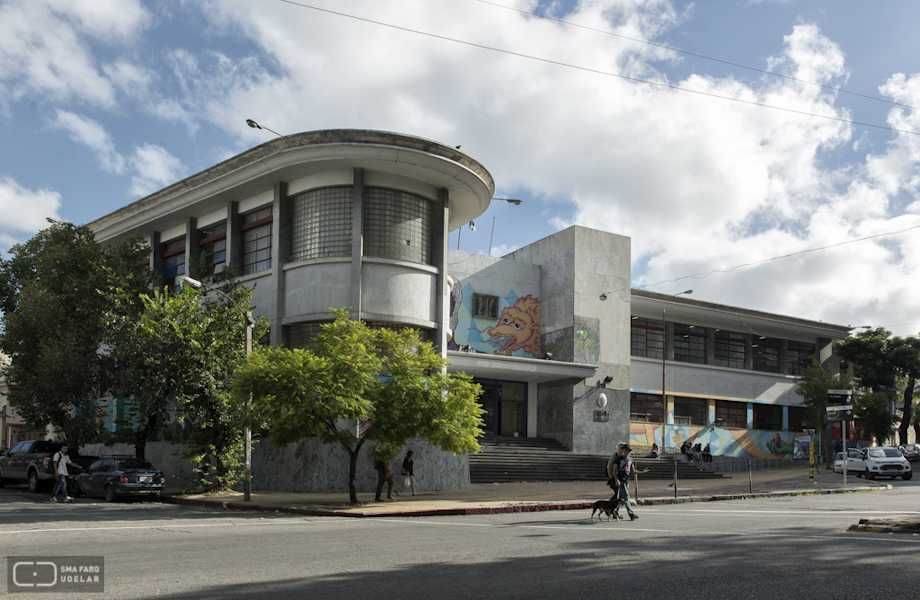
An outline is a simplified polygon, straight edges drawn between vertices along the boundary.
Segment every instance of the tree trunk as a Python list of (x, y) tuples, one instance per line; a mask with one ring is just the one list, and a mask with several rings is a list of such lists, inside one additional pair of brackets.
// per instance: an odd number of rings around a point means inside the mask
[(903, 413), (899, 429), (899, 442), (901, 446), (909, 443), (908, 438), (909, 430), (912, 414), (912, 399), (915, 382), (914, 377), (909, 377), (903, 394), (904, 402), (902, 411)]
[(157, 417), (154, 415), (149, 415), (146, 426), (141, 429), (136, 430), (135, 437), (135, 456), (139, 459), (145, 459), (146, 444), (152, 432), (156, 430), (157, 422)]
[(357, 462), (360, 450), (365, 440), (361, 439), (355, 446), (354, 450), (348, 449), (350, 457), (349, 474), (349, 493), (350, 503), (354, 505), (358, 504), (356, 488), (356, 480)]

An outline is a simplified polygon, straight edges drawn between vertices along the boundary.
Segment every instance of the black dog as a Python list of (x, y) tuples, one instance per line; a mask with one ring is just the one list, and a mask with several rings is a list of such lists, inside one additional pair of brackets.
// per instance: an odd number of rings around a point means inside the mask
[(595, 502), (592, 506), (591, 520), (594, 521), (594, 516), (597, 511), (599, 520), (601, 519), (601, 515), (605, 513), (608, 517), (609, 522), (613, 516), (619, 521), (620, 519), (616, 509), (625, 504), (625, 500), (617, 500), (617, 496), (615, 495), (608, 500), (602, 500)]

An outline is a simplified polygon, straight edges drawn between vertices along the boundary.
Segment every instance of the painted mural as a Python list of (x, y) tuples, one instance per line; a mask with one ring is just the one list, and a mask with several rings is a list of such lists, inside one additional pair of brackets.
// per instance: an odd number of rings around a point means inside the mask
[[(744, 458), (771, 459), (794, 458), (795, 438), (803, 436), (804, 432), (783, 432), (764, 430), (729, 429), (724, 427), (673, 425), (668, 424), (665, 448), (679, 448), (684, 441), (688, 441), (705, 446), (709, 444), (713, 455), (727, 456)], [(646, 423), (630, 422), (630, 443), (641, 447), (650, 446), (657, 440), (661, 439), (661, 423)]]
[(513, 289), (504, 295), (497, 291), (488, 296), (478, 292), (469, 283), (461, 288), (457, 285), (451, 294), (451, 324), (454, 334), (447, 347), (452, 350), (458, 350), (467, 345), (472, 352), (510, 356), (536, 358), (541, 358), (540, 339), (540, 301), (529, 294), (519, 297)]

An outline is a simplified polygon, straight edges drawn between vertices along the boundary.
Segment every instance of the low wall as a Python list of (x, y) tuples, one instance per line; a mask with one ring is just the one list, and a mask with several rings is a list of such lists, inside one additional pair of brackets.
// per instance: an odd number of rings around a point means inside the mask
[[(257, 490), (303, 493), (348, 493), (349, 456), (340, 446), (321, 443), (317, 438), (308, 438), (284, 447), (273, 447), (263, 440), (256, 440), (252, 449), (252, 489)], [(455, 456), (418, 439), (407, 447), (413, 450), (417, 489), (421, 491), (441, 491), (463, 489), (470, 486), (468, 455)], [(149, 442), (146, 447), (145, 457), (158, 469), (165, 473), (169, 484), (182, 486), (192, 482), (192, 463), (178, 456), (184, 445), (167, 442)], [(364, 445), (358, 458), (356, 484), (358, 493), (375, 492), (377, 474), (367, 453), (368, 445)], [(136, 454), (132, 444), (90, 444), (80, 447), (81, 455), (111, 456)], [(405, 448), (398, 456), (389, 462), (390, 470), (397, 485), (401, 480), (399, 469), (405, 454)]]

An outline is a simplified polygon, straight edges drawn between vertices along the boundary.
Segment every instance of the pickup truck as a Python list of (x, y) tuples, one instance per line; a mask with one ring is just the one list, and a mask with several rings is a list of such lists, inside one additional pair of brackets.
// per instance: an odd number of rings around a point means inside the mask
[(856, 457), (848, 459), (847, 471), (854, 474), (858, 477), (865, 477), (870, 480), (879, 477), (889, 477), (893, 479), (900, 476), (904, 481), (912, 478), (912, 471), (909, 463), (897, 448), (889, 447), (872, 447), (861, 449)]
[[(0, 488), (6, 483), (16, 483), (27, 482), (30, 491), (38, 493), (44, 487), (55, 480), (52, 460), (54, 455), (61, 447), (61, 443), (41, 440), (30, 440), (17, 443), (6, 455), (0, 457)], [(99, 457), (92, 456), (77, 456), (72, 448), (68, 451), (72, 462), (86, 468)], [(71, 477), (80, 471), (70, 467)]]

